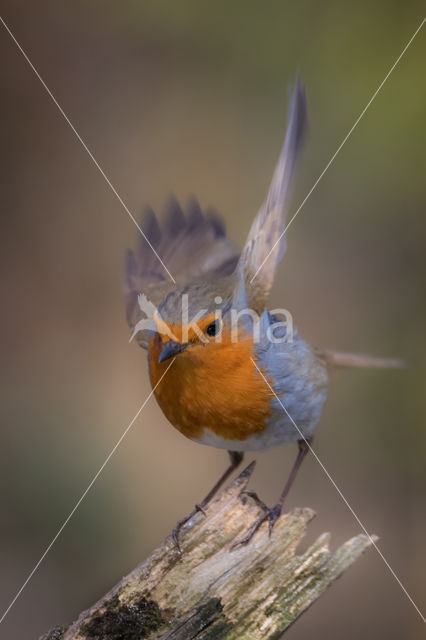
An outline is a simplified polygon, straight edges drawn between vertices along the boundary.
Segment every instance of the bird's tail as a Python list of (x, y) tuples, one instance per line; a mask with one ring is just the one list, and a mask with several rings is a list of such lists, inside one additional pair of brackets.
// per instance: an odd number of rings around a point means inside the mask
[(378, 357), (362, 354), (357, 354), (337, 352), (329, 349), (322, 349), (316, 348), (315, 351), (316, 355), (328, 365), (340, 368), (402, 368), (407, 366), (405, 361), (397, 358), (392, 358)]

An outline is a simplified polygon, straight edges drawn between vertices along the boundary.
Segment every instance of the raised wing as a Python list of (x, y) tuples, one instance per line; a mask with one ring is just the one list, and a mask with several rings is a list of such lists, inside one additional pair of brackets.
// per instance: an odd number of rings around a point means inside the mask
[(248, 302), (252, 308), (262, 311), (264, 307), (274, 280), (276, 266), (283, 256), (286, 248), (285, 230), (288, 193), (306, 127), (306, 102), (304, 89), (297, 78), (291, 97), (286, 135), (281, 153), (276, 166), (267, 196), (252, 225), (237, 267), (243, 271), (247, 289)]
[[(142, 294), (157, 307), (169, 291), (193, 278), (208, 272), (226, 275), (234, 271), (238, 260), (239, 254), (226, 237), (224, 224), (218, 215), (211, 209), (203, 213), (197, 201), (191, 200), (185, 215), (176, 199), (171, 199), (167, 206), (164, 224), (161, 228), (152, 209), (146, 211), (141, 227), (149, 242), (141, 235), (138, 250), (134, 252), (129, 250), (126, 257), (126, 277), (125, 286), (127, 301), (126, 314), (128, 323), (133, 332), (138, 323), (146, 317), (139, 303), (138, 295)], [(146, 347), (147, 331), (139, 331), (135, 337), (141, 346)], [(161, 262), (176, 281), (172, 280)], [(152, 249), (154, 248), (162, 263)]]

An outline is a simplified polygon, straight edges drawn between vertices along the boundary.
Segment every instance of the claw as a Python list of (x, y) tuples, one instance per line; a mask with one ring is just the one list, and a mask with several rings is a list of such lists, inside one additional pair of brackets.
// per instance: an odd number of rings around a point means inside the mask
[(205, 516), (207, 516), (207, 513), (205, 509), (202, 504), (195, 504), (195, 508), (196, 512), (200, 512), (201, 513)]
[(194, 510), (186, 517), (178, 521), (172, 531), (172, 538), (176, 546), (178, 553), (181, 554), (182, 552), (179, 542), (179, 533), (182, 528), (195, 514), (199, 512), (206, 516), (207, 514), (205, 509), (202, 504), (196, 504)]
[(179, 536), (181, 528), (186, 524), (190, 518), (190, 515), (189, 517), (179, 520), (176, 524), (172, 531), (172, 538), (175, 544), (177, 550), (180, 555), (182, 551), (182, 550), (179, 543)]
[(265, 514), (254, 523), (254, 524), (249, 530), (245, 537), (238, 541), (232, 545), (231, 550), (239, 546), (248, 544), (256, 532), (265, 521), (268, 521), (269, 525), (269, 536), (271, 536), (273, 527), (281, 514), (282, 506), (279, 504), (272, 508), (268, 508), (255, 494), (254, 498), (265, 512)]
[(244, 494), (252, 498), (261, 509), (266, 513), (267, 513), (269, 509), (265, 503), (260, 499), (255, 491), (249, 490), (243, 490), (240, 495)]

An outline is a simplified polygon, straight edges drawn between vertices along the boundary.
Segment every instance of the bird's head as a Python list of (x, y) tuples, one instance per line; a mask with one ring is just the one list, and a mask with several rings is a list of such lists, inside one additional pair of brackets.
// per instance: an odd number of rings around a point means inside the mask
[(235, 312), (240, 313), (247, 305), (244, 287), (240, 287), (235, 277), (223, 278), (214, 282), (196, 281), (183, 288), (178, 288), (169, 294), (159, 306), (158, 311), (154, 316), (155, 330), (151, 339), (150, 347), (158, 357), (159, 364), (184, 352), (187, 356), (204, 359), (209, 354), (233, 343), (249, 339), (253, 332), (249, 329), (247, 317), (239, 319)]

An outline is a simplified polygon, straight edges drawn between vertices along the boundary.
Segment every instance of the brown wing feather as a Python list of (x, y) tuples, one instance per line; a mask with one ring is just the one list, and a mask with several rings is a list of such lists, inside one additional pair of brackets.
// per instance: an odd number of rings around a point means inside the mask
[(303, 139), (306, 126), (306, 102), (304, 89), (297, 78), (291, 97), (286, 135), (280, 156), (278, 160), (267, 196), (254, 220), (239, 261), (239, 268), (243, 270), (247, 287), (247, 295), (250, 306), (261, 311), (264, 309), (274, 278), (276, 266), (283, 256), (286, 246), (284, 230), (285, 226), (285, 217), (289, 188)]
[[(157, 306), (173, 288), (195, 277), (211, 272), (226, 276), (234, 271), (238, 260), (239, 254), (226, 237), (224, 224), (216, 212), (209, 209), (204, 214), (195, 198), (189, 204), (185, 215), (176, 199), (170, 199), (166, 209), (166, 215), (161, 228), (152, 209), (146, 211), (141, 228), (160, 258), (174, 278), (176, 282), (172, 281), (146, 240), (141, 236), (137, 252), (127, 251), (125, 269), (126, 276), (125, 289), (127, 298), (126, 315), (128, 323), (132, 330), (139, 321), (145, 317), (138, 304), (138, 294), (143, 293), (150, 302)], [(140, 345), (146, 347), (147, 332), (141, 331), (135, 336)]]

